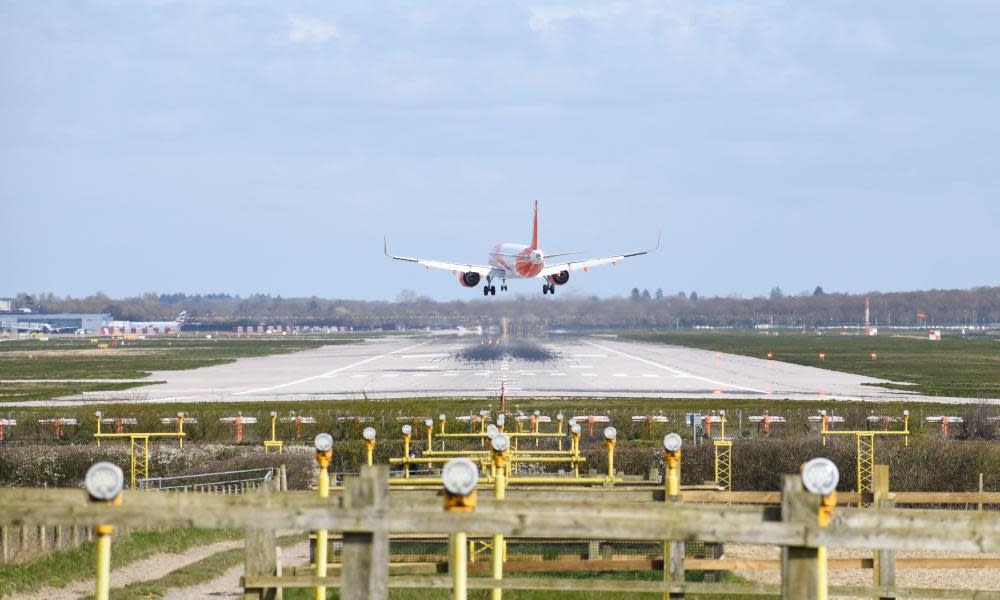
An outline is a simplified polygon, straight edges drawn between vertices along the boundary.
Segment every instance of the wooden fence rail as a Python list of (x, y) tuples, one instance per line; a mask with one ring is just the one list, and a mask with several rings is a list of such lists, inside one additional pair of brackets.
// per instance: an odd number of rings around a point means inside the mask
[[(448, 588), (451, 579), (434, 575), (389, 575), (388, 534), (426, 535), (459, 533), (487, 537), (498, 533), (511, 538), (608, 539), (689, 542), (697, 541), (782, 546), (782, 585), (696, 583), (577, 579), (471, 578), (470, 589), (601, 590), (627, 592), (664, 592), (680, 598), (684, 593), (777, 594), (796, 599), (815, 599), (819, 546), (880, 550), (881, 586), (830, 587), (831, 593), (869, 597), (966, 598), (1000, 600), (1000, 592), (989, 590), (902, 589), (894, 586), (895, 551), (928, 549), (975, 554), (1000, 552), (1000, 513), (990, 512), (896, 508), (888, 497), (866, 509), (837, 507), (827, 528), (818, 523), (819, 497), (804, 491), (798, 476), (786, 476), (778, 506), (672, 502), (637, 502), (609, 494), (512, 496), (501, 501), (482, 496), (474, 512), (444, 512), (440, 500), (427, 494), (389, 494), (386, 466), (364, 468), (360, 477), (348, 481), (344, 493), (326, 500), (304, 493), (220, 495), (126, 492), (119, 507), (89, 502), (81, 490), (0, 489), (0, 527), (111, 525), (138, 528), (191, 527), (247, 529), (245, 585), (246, 598), (271, 598), (275, 589), (318, 585), (341, 586), (342, 598), (385, 598), (389, 587)], [(319, 578), (310, 574), (278, 575), (274, 549), (275, 530), (327, 530), (343, 533), (342, 575)]]

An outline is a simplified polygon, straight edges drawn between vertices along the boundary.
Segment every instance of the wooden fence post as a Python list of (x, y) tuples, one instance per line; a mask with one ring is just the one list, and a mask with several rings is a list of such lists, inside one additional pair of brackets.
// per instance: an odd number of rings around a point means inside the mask
[[(342, 600), (385, 600), (388, 596), (389, 537), (386, 530), (375, 532), (343, 532), (342, 549), (342, 581), (340, 592)], [(359, 478), (347, 482), (344, 493), (344, 506), (348, 509), (360, 509), (372, 512), (374, 516), (384, 516), (387, 509), (388, 479), (388, 465), (362, 466)]]
[[(876, 549), (873, 552), (873, 585), (881, 587), (895, 588), (895, 563), (896, 551)], [(888, 465), (875, 465), (873, 469), (873, 508), (894, 508), (894, 502), (889, 496), (889, 470)], [(878, 600), (895, 600), (896, 596), (893, 592), (892, 594), (878, 596)]]
[[(818, 600), (818, 549), (814, 547), (782, 547), (782, 580), (781, 587), (783, 600)], [(782, 521), (790, 521), (801, 522), (808, 525), (818, 525), (819, 497), (804, 491), (800, 475), (785, 475), (782, 480), (781, 515)]]
[[(246, 531), (244, 576), (267, 575), (274, 575), (277, 569), (276, 544), (276, 534), (274, 529), (247, 528)], [(244, 588), (243, 600), (274, 600), (276, 593), (274, 588)], [(271, 489), (264, 489), (260, 493), (269, 494)]]
[(0, 526), (0, 564), (5, 564), (10, 560), (9, 547), (9, 527), (5, 526)]
[[(665, 565), (670, 583), (683, 585), (685, 581), (685, 574), (684, 561), (686, 549), (684, 540), (668, 540), (665, 546), (667, 552), (665, 558), (666, 563)], [(664, 595), (671, 600), (682, 600), (685, 596), (684, 592), (672, 592)], [(667, 497), (667, 502), (678, 504), (682, 502), (682, 497), (678, 495), (679, 496)]]

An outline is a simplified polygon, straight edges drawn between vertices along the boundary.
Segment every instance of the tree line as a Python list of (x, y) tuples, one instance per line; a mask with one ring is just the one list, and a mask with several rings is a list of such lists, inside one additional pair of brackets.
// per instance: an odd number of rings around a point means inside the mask
[[(707, 326), (749, 328), (757, 326), (795, 327), (862, 326), (864, 321), (864, 294), (824, 293), (820, 287), (811, 294), (788, 296), (775, 287), (767, 298), (699, 297), (696, 292), (665, 294), (660, 290), (653, 293), (636, 288), (630, 296), (609, 298), (587, 297), (566, 293), (556, 298), (517, 295), (469, 300), (435, 301), (405, 290), (396, 301), (369, 301), (312, 297), (290, 298), (260, 294), (245, 297), (227, 294), (148, 293), (141, 296), (115, 299), (101, 293), (82, 298), (60, 297), (53, 294), (19, 294), (15, 304), (41, 312), (82, 312), (109, 313), (117, 320), (169, 320), (185, 309), (191, 314), (190, 321), (207, 328), (226, 328), (237, 325), (274, 324), (324, 325), (360, 328), (410, 328), (483, 325), (511, 316), (521, 323), (543, 323), (550, 328), (662, 328)], [(1000, 287), (979, 287), (970, 289), (869, 293), (873, 325), (914, 327), (935, 326), (987, 326), (1000, 324)]]

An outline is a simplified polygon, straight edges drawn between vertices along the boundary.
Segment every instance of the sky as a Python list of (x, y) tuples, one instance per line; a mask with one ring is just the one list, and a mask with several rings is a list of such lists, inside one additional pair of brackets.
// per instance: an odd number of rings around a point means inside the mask
[[(593, 257), (647, 248), (663, 233), (659, 252), (573, 276), (560, 294), (627, 295), (633, 287), (752, 297), (781, 285), (785, 292), (903, 290), (997, 285), (1000, 260), (1000, 118), (1000, 2), (674, 2), (333, 2), (126, 1), (0, 2), (0, 296), (25, 291), (63, 295), (222, 292), (392, 300), (408, 289), (436, 299), (481, 298), (481, 290), (461, 288), (455, 275), (388, 260), (382, 253), (383, 236), (398, 254), (483, 264), (494, 242), (530, 242), (532, 201), (541, 202), (540, 246), (547, 252), (582, 251)], [(538, 281), (512, 281), (509, 293), (541, 294)]]

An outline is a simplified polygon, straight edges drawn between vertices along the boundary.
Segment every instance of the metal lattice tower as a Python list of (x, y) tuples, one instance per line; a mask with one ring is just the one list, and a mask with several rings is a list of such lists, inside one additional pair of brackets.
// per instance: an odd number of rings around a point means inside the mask
[(149, 478), (149, 435), (141, 434), (130, 435), (131, 457), (130, 455), (131, 468), (131, 480), (130, 489), (136, 489), (137, 475), (145, 480)]
[(868, 433), (858, 432), (856, 436), (857, 464), (857, 489), (861, 497), (860, 506), (868, 506), (871, 504), (864, 499), (873, 493), (874, 448), (875, 440), (875, 433)]
[(732, 465), (731, 461), (732, 453), (732, 440), (714, 440), (715, 458), (715, 480), (725, 491), (732, 491)]

